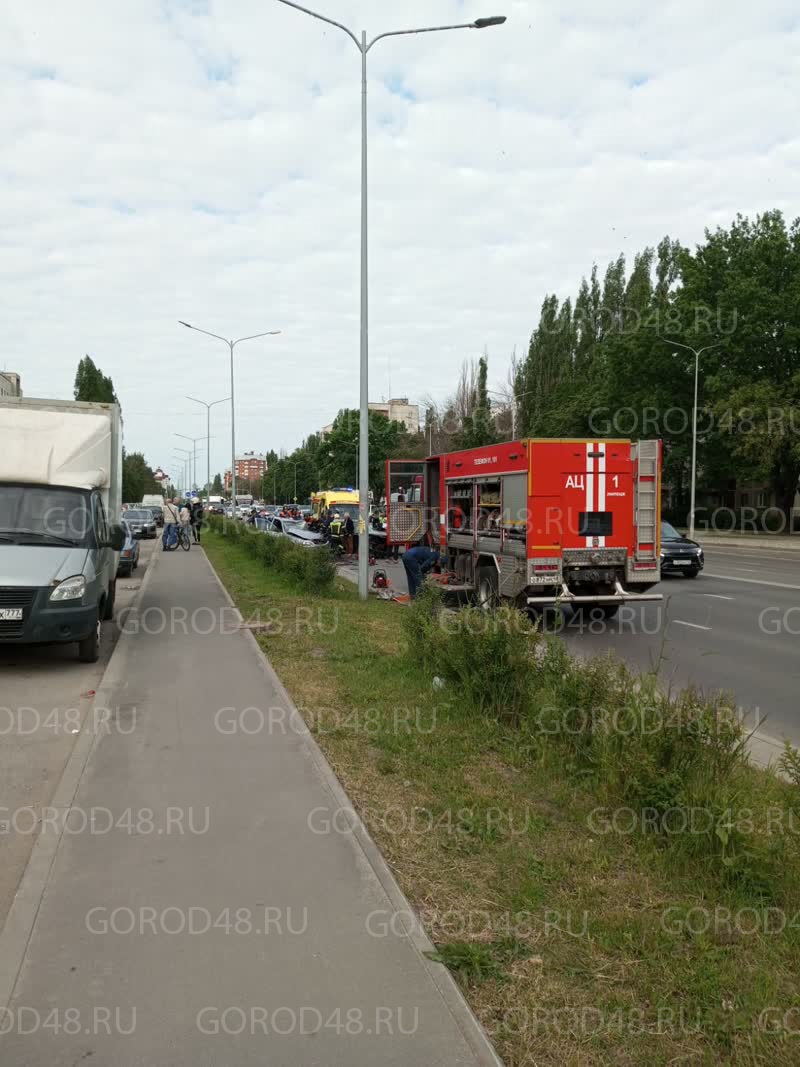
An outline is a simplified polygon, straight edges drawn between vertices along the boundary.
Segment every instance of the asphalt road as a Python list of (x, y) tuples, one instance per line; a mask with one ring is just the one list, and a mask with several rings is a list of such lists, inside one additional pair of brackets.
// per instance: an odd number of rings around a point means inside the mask
[(746, 724), (779, 739), (785, 737), (800, 746), (800, 708), (797, 696), (800, 685), (800, 552), (730, 548), (705, 547), (706, 568), (694, 581), (680, 576), (664, 578), (656, 591), (663, 593), (664, 601), (629, 608), (604, 625), (568, 619), (563, 632), (570, 649), (581, 654), (600, 654), (610, 649), (631, 664), (646, 670), (657, 665), (663, 682), (682, 687), (692, 685), (707, 693), (722, 691), (731, 695), (734, 706), (741, 709)]
[[(785, 736), (800, 748), (800, 551), (705, 546), (706, 568), (694, 581), (680, 576), (665, 576), (657, 589), (664, 601), (624, 607), (615, 620), (584, 620), (567, 610), (560, 631), (572, 652), (581, 655), (596, 655), (611, 651), (642, 671), (657, 668), (664, 684), (681, 687), (692, 686), (708, 694), (720, 691), (730, 695), (732, 706), (739, 709), (745, 724), (781, 741)], [(407, 591), (402, 565), (380, 560), (396, 591)], [(358, 581), (355, 563), (342, 564), (339, 571), (353, 582)]]
[[(98, 729), (103, 729), (103, 709), (94, 707), (94, 695), (121, 632), (114, 622), (102, 626), (100, 660), (93, 665), (78, 662), (75, 645), (17, 647), (0, 645), (0, 856), (0, 929), (37, 836), (33, 814), (48, 806), (87, 714)], [(131, 604), (143, 580), (156, 541), (142, 541), (139, 567), (131, 578), (117, 580), (116, 615)]]

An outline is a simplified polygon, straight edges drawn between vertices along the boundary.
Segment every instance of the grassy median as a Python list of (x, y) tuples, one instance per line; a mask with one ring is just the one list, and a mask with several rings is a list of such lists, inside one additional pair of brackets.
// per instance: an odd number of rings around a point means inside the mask
[(655, 686), (609, 661), (576, 665), (556, 639), (545, 640), (501, 614), (489, 631), (479, 615), (441, 616), (434, 596), (412, 610), (374, 599), (362, 605), (350, 583), (337, 578), (323, 597), (314, 595), (251, 554), (241, 542), (211, 531), (203, 541), (209, 557), (245, 617), (263, 626), (257, 638), (295, 701), (437, 946), (437, 958), (451, 968), (507, 1065), (797, 1064), (800, 1060), (800, 786), (747, 767), (736, 726), (693, 694), (661, 699)]

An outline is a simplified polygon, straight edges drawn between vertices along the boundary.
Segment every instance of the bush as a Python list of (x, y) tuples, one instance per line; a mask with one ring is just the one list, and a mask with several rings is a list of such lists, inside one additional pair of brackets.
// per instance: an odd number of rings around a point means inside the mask
[[(719, 879), (747, 897), (763, 900), (781, 894), (797, 865), (799, 843), (791, 835), (769, 832), (777, 812), (785, 814), (785, 825), (792, 823), (792, 793), (773, 776), (756, 774), (750, 764), (743, 726), (722, 699), (710, 700), (691, 690), (665, 693), (654, 674), (638, 675), (612, 656), (584, 661), (573, 658), (559, 638), (542, 636), (520, 613), (505, 607), (490, 615), (469, 607), (458, 612), (445, 611), (440, 589), (426, 586), (405, 614), (404, 623), (413, 662), (430, 674), (444, 678), (467, 707), (496, 718), (500, 727), (516, 729), (525, 758), (545, 759), (585, 785), (602, 804), (639, 813), (638, 832), (652, 836), (666, 849), (689, 860), (713, 861)], [(787, 750), (783, 769), (796, 782), (800, 782), (800, 755)], [(692, 819), (691, 831), (679, 830), (683, 819)]]
[(479, 711), (515, 723), (530, 700), (533, 677), (532, 661), (540, 637), (526, 618), (512, 608), (503, 607), (490, 614), (471, 607), (453, 613), (444, 609), (442, 591), (433, 585), (425, 585), (404, 618), (409, 645), (416, 661), (455, 687), (470, 705)]
[(318, 594), (328, 594), (332, 591), (336, 570), (334, 560), (330, 552), (323, 548), (306, 548), (293, 544), (290, 538), (270, 535), (237, 520), (229, 520), (211, 515), (208, 520), (209, 529), (221, 536), (238, 543), (267, 568), (275, 571), (290, 580), (302, 590)]

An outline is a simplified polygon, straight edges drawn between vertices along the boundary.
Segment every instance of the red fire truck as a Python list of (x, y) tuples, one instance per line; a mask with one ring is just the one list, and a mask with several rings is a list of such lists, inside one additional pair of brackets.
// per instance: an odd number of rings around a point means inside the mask
[(390, 545), (426, 542), (441, 552), (444, 566), (455, 575), (456, 586), (474, 594), (481, 606), (504, 601), (529, 609), (560, 603), (598, 606), (607, 617), (613, 615), (622, 603), (662, 599), (650, 590), (660, 579), (660, 493), (662, 448), (660, 440), (599, 439), (527, 439), (409, 461), (392, 460), (387, 463), (387, 540)]

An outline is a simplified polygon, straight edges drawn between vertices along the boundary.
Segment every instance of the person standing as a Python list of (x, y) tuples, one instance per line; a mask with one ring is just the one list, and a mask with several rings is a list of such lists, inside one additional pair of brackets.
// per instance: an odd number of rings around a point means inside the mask
[(197, 499), (192, 503), (191, 510), (191, 522), (195, 544), (201, 544), (201, 531), (204, 515), (204, 508), (201, 500)]
[(166, 550), (167, 546), (173, 543), (177, 534), (177, 530), (180, 523), (179, 508), (179, 498), (175, 497), (173, 501), (168, 501), (163, 505), (164, 526), (162, 538), (162, 549)]
[(180, 505), (179, 516), (179, 521), (182, 527), (188, 527), (191, 523), (191, 513), (189, 500)]
[(353, 556), (354, 546), (354, 536), (355, 530), (353, 518), (351, 514), (347, 513), (344, 520), (343, 528), (345, 543), (345, 553), (349, 556)]
[(406, 574), (409, 594), (412, 599), (416, 598), (424, 577), (440, 560), (439, 552), (421, 544), (408, 550), (402, 555), (402, 561)]

